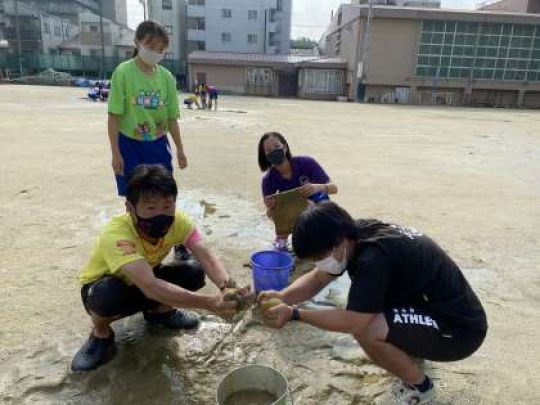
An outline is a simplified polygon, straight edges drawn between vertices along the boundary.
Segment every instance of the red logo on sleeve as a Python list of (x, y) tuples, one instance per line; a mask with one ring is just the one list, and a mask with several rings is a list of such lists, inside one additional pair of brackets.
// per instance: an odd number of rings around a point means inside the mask
[(131, 255), (136, 253), (136, 247), (134, 242), (129, 240), (119, 240), (116, 242), (116, 246), (124, 252), (124, 256), (126, 256)]

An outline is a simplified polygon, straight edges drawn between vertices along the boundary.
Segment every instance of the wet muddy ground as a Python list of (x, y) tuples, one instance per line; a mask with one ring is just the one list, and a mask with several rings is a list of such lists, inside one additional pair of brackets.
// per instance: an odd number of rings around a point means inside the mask
[[(244, 266), (253, 251), (270, 246), (273, 229), (265, 218), (260, 200), (260, 177), (256, 162), (256, 144), (263, 131), (278, 130), (287, 136), (294, 153), (315, 155), (341, 189), (336, 200), (357, 217), (374, 217), (409, 224), (435, 238), (458, 261), (488, 310), (491, 330), (482, 349), (468, 360), (454, 364), (431, 363), (427, 365), (437, 384), (440, 404), (540, 403), (539, 338), (536, 325), (540, 322), (540, 214), (540, 117), (536, 111), (448, 109), (366, 105), (257, 98), (224, 97), (219, 112), (184, 111), (181, 125), (190, 167), (177, 175), (181, 189), (179, 204), (193, 214), (207, 241), (237, 278), (247, 283), (250, 279), (249, 268)], [(198, 332), (173, 333), (147, 328), (139, 315), (114, 324), (120, 353), (114, 361), (95, 372), (80, 374), (69, 373), (70, 359), (89, 333), (89, 322), (82, 308), (76, 277), (88, 256), (93, 238), (109, 217), (124, 209), (116, 195), (106, 136), (106, 105), (83, 101), (79, 89), (21, 86), (0, 86), (0, 115), (3, 129), (0, 133), (0, 230), (0, 403), (88, 404), (212, 404), (219, 379), (239, 364), (258, 363), (274, 366), (288, 378), (296, 404), (369, 404), (392, 383), (386, 374), (370, 363), (350, 336), (323, 332), (299, 323), (277, 331), (266, 329), (257, 313), (248, 312), (233, 326), (207, 313)]]

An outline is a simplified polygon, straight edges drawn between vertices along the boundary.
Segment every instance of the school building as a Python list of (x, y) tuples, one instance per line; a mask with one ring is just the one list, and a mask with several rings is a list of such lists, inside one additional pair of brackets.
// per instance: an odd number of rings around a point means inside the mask
[(540, 15), (531, 13), (526, 6), (522, 12), (510, 12), (505, 9), (464, 11), (429, 8), (415, 8), (357, 5), (342, 5), (334, 15), (321, 41), (320, 46), (325, 56), (339, 58), (347, 61), (344, 73), (346, 95), (350, 100), (381, 103), (428, 104), (540, 108)]
[(196, 51), (191, 53), (188, 58), (190, 80), (217, 86), (221, 92), (250, 95), (292, 97), (297, 97), (315, 99), (330, 99), (334, 100), (345, 93), (345, 74), (347, 66), (346, 60), (338, 57), (327, 57), (316, 55), (278, 55)]

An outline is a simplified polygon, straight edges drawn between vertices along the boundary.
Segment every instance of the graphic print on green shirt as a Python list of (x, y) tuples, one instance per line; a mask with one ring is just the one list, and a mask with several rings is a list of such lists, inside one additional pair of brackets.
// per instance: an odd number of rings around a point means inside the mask
[(111, 81), (111, 88), (109, 96), (108, 112), (120, 116), (119, 131), (130, 138), (141, 141), (152, 141), (167, 135), (169, 131), (168, 122), (179, 118), (180, 114), (175, 79), (167, 69), (159, 64), (155, 73), (148, 75), (143, 73), (137, 65), (134, 59), (122, 63), (115, 69)]

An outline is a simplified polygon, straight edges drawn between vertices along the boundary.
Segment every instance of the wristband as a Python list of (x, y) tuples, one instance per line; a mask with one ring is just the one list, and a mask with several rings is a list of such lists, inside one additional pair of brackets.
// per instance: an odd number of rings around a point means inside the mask
[(300, 314), (299, 309), (295, 304), (292, 308), (292, 313), (291, 320), (296, 321), (300, 321)]

